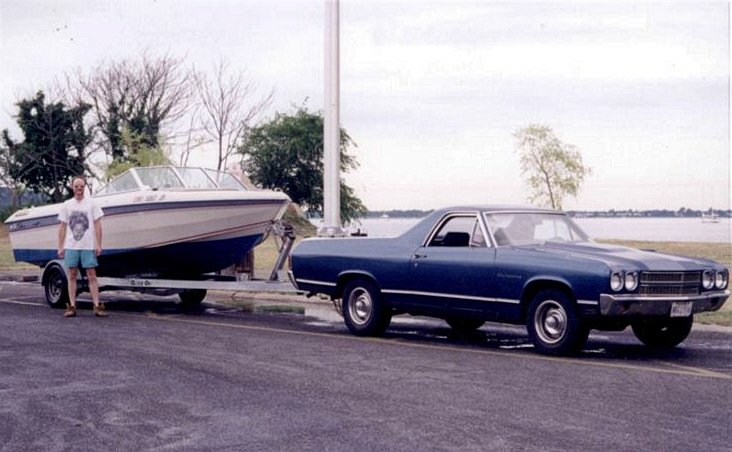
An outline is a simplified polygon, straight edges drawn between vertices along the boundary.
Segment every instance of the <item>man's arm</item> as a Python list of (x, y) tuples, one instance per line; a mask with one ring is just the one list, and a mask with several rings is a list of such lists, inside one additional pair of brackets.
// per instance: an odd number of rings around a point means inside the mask
[(100, 218), (94, 221), (95, 237), (95, 252), (98, 257), (102, 252), (102, 222)]
[(60, 222), (58, 234), (57, 253), (58, 258), (64, 258), (64, 248), (66, 233), (67, 224), (64, 222)]

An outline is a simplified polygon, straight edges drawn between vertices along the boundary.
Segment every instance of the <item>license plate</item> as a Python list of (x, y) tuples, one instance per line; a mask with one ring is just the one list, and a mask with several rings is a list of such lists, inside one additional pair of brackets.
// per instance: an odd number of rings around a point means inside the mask
[(692, 302), (673, 302), (671, 306), (670, 317), (687, 317), (691, 315), (692, 311)]

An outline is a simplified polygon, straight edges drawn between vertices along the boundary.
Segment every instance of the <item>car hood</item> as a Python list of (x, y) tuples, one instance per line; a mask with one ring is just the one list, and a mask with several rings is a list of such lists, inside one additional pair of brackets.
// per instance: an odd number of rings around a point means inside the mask
[(642, 250), (621, 246), (602, 244), (592, 242), (572, 243), (547, 242), (547, 243), (527, 247), (539, 252), (555, 254), (569, 258), (586, 259), (602, 262), (613, 268), (661, 271), (695, 271), (718, 266), (712, 261), (684, 256), (661, 253), (649, 250)]

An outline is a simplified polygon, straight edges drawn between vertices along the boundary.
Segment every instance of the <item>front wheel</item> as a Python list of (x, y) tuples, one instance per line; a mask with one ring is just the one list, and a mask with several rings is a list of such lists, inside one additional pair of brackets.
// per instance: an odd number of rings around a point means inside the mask
[(565, 294), (557, 290), (545, 290), (540, 292), (534, 297), (529, 306), (529, 314), (527, 320), (527, 330), (530, 338), (536, 349), (541, 353), (553, 355), (567, 355), (579, 351), (585, 344), (589, 334), (589, 330), (577, 316), (573, 304)]
[(43, 283), (46, 302), (53, 308), (63, 308), (69, 303), (68, 282), (66, 273), (60, 265), (53, 264), (45, 270), (43, 277)]
[(355, 280), (349, 282), (345, 287), (343, 296), (342, 311), (345, 323), (350, 332), (355, 335), (362, 336), (379, 336), (387, 329), (391, 320), (391, 314), (383, 302), (380, 291), (373, 283), (363, 280)]
[(693, 316), (682, 318), (644, 319), (632, 324), (632, 329), (635, 335), (641, 342), (650, 347), (663, 349), (668, 348), (672, 348), (684, 341), (690, 333), (693, 322)]

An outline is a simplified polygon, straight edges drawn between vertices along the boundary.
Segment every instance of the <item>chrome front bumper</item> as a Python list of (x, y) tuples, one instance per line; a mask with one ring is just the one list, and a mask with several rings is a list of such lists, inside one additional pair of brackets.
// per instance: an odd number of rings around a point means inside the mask
[(730, 290), (703, 293), (699, 295), (689, 296), (657, 297), (639, 296), (631, 294), (614, 295), (601, 293), (599, 303), (601, 316), (618, 317), (647, 316), (669, 316), (672, 302), (692, 302), (692, 313), (715, 311), (721, 308), (730, 295)]

